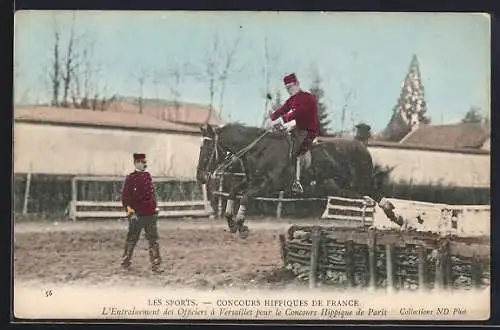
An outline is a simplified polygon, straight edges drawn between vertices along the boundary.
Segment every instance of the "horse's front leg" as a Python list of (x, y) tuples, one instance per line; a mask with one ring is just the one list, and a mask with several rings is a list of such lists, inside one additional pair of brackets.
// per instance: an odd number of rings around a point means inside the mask
[(246, 216), (248, 201), (258, 195), (262, 191), (263, 191), (268, 183), (266, 179), (264, 182), (259, 185), (252, 187), (241, 197), (240, 202), (239, 208), (236, 217), (236, 226), (242, 238), (247, 238), (249, 231), (248, 227), (244, 224)]
[(230, 229), (231, 233), (235, 233), (239, 230), (238, 229), (235, 222), (233, 221), (234, 211), (234, 204), (237, 197), (237, 193), (247, 184), (247, 182), (246, 178), (239, 183), (231, 188), (227, 201), (225, 210), (224, 215), (227, 221), (229, 229)]

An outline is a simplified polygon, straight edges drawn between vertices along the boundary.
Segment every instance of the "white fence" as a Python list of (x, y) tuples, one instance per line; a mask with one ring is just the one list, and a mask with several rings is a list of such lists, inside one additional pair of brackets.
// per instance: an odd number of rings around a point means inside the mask
[[(490, 224), (491, 220), (490, 205), (454, 205), (414, 201), (390, 198), (389, 200), (394, 204), (396, 214), (401, 215), (407, 222), (408, 226), (419, 231), (429, 231), (439, 233), (443, 235), (472, 236), (477, 236), (490, 235)], [(398, 226), (389, 222), (386, 216), (380, 208), (376, 208), (374, 226), (381, 228)]]
[(332, 224), (347, 226), (370, 226), (374, 224), (375, 206), (375, 202), (363, 199), (354, 199), (329, 196), (325, 210), (321, 218), (328, 221)]
[[(69, 208), (69, 218), (74, 221), (81, 219), (99, 219), (126, 218), (126, 213), (120, 201), (92, 201), (78, 200), (77, 189), (78, 181), (100, 181), (104, 182), (123, 181), (123, 177), (97, 176), (77, 176), (72, 179), (71, 200)], [(203, 198), (199, 200), (173, 201), (158, 201), (157, 204), (159, 211), (158, 218), (164, 218), (202, 217), (207, 217), (213, 215), (213, 210), (207, 197), (206, 187), (203, 184), (202, 189)], [(154, 182), (162, 182), (177, 181), (180, 179), (166, 178), (154, 178)]]

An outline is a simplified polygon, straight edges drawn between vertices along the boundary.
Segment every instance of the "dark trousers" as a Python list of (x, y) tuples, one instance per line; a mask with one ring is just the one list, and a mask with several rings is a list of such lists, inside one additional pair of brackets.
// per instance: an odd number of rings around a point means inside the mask
[(297, 156), (306, 152), (311, 148), (312, 142), (315, 138), (314, 134), (308, 131), (295, 128), (291, 133), (292, 139), (292, 157), (297, 157)]
[(157, 226), (157, 219), (156, 215), (150, 216), (137, 215), (137, 219), (130, 218), (124, 253), (122, 264), (125, 265), (129, 265), (133, 255), (133, 251), (140, 237), (142, 229), (144, 229), (146, 238), (148, 240), (149, 248), (149, 255), (151, 263), (155, 266), (161, 264), (161, 256), (160, 256), (158, 240), (159, 238)]

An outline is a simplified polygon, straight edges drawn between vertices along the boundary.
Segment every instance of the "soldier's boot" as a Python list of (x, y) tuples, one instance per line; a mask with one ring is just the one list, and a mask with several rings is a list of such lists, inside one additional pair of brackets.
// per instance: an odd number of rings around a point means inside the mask
[(121, 264), (122, 268), (127, 269), (129, 269), (131, 264), (131, 260), (133, 255), (133, 252), (135, 247), (135, 243), (133, 242), (126, 242), (124, 252), (122, 258)]
[(152, 271), (156, 273), (162, 273), (165, 271), (164, 270), (161, 266), (161, 257), (159, 249), (159, 245), (156, 241), (151, 243), (150, 244), (149, 249), (149, 253), (150, 261), (152, 266), (151, 267)]
[(296, 157), (295, 160), (295, 172), (294, 170), (295, 176), (294, 181), (292, 184), (292, 191), (299, 194), (303, 193), (303, 188), (300, 181), (301, 173), (301, 161), (300, 157)]

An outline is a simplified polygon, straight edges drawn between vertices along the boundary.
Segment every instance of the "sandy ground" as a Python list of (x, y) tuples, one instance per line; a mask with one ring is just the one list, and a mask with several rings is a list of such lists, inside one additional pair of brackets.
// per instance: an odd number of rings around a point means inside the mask
[(146, 240), (143, 234), (135, 250), (132, 269), (124, 272), (119, 265), (123, 249), (127, 226), (125, 221), (19, 223), (15, 225), (14, 275), (15, 281), (26, 285), (46, 283), (63, 284), (106, 284), (134, 286), (141, 285), (167, 285), (214, 289), (224, 287), (280, 286), (287, 285), (285, 279), (290, 276), (279, 269), (283, 266), (280, 255), (279, 234), (284, 233), (292, 221), (288, 220), (272, 221), (247, 221), (251, 231), (249, 237), (243, 240), (236, 234), (228, 233), (225, 222), (218, 220), (202, 219), (198, 220), (164, 220), (159, 222), (160, 247), (165, 270), (164, 274), (154, 274), (150, 271)]
[[(265, 296), (271, 299), (317, 299), (322, 295), (327, 299), (344, 295), (350, 299), (357, 296), (366, 307), (386, 305), (392, 312), (387, 317), (401, 318), (398, 312), (402, 303), (416, 306), (425, 301), (433, 301), (438, 298), (451, 307), (457, 300), (470, 302), (465, 318), (487, 318), (489, 314), (489, 291), (459, 293), (466, 296), (451, 296), (444, 302), (441, 293), (431, 293), (432, 299), (419, 295), (400, 296), (388, 300), (385, 290), (375, 295), (365, 291), (359, 294), (355, 288), (343, 293), (332, 288), (309, 290), (306, 283), (300, 282), (284, 269), (280, 253), (279, 234), (285, 233), (291, 223), (312, 224), (319, 220), (299, 221), (286, 219), (280, 220), (248, 220), (247, 224), (250, 228), (250, 235), (246, 240), (228, 232), (224, 221), (206, 219), (192, 220), (163, 220), (159, 222), (160, 245), (165, 273), (155, 274), (150, 271), (146, 240), (143, 234), (135, 250), (132, 269), (124, 272), (119, 265), (123, 249), (127, 226), (127, 221), (59, 222), (15, 223), (14, 276), (14, 308), (16, 317), (39, 318), (67, 318), (106, 317), (100, 314), (104, 307), (115, 306), (126, 308), (148, 308), (151, 299), (158, 296), (167, 299), (193, 297), (202, 305), (204, 299), (214, 304), (217, 299), (231, 297), (241, 299), (260, 299)], [(174, 314), (173, 318), (203, 318), (203, 315)]]

